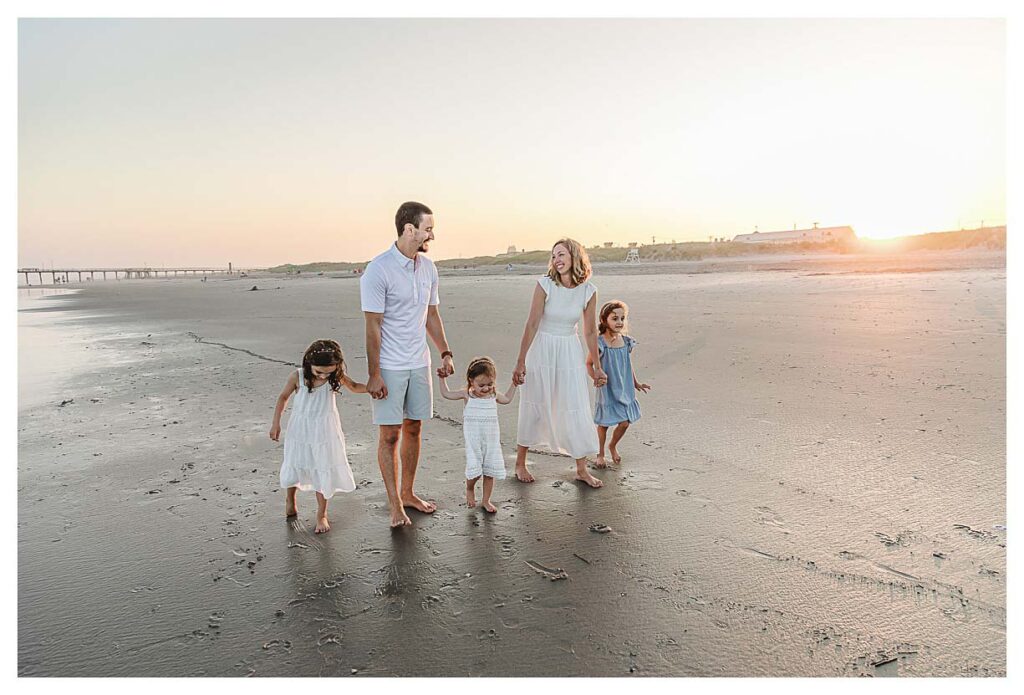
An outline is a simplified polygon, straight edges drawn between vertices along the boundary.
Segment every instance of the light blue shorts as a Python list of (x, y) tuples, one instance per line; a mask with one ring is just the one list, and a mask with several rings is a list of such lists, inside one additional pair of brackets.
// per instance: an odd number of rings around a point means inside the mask
[(418, 369), (404, 370), (381, 369), (381, 375), (387, 388), (387, 399), (372, 399), (373, 424), (378, 425), (401, 425), (404, 419), (417, 420), (429, 420), (433, 417), (431, 368), (427, 366)]

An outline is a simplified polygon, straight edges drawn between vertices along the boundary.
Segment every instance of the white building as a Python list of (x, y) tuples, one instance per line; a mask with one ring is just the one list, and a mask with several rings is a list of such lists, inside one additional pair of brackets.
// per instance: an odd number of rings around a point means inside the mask
[(733, 240), (734, 242), (747, 243), (783, 244), (805, 242), (822, 242), (842, 240), (853, 240), (857, 238), (851, 226), (844, 226), (820, 228), (815, 224), (813, 228), (807, 229), (780, 231), (760, 233), (755, 231), (754, 233), (737, 235)]

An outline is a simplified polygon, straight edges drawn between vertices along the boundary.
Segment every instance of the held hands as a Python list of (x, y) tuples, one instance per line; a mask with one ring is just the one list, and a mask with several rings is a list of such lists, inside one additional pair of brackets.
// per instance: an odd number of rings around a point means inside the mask
[(269, 434), (270, 439), (276, 442), (279, 441), (280, 434), (281, 430), (280, 424), (274, 423), (271, 428)]
[(512, 376), (512, 382), (515, 386), (519, 386), (525, 383), (526, 370), (525, 363), (521, 362), (517, 364)]
[(442, 366), (437, 371), (437, 373), (440, 378), (444, 378), (453, 374), (455, 370), (454, 363), (452, 356), (449, 354), (442, 357)]
[(651, 386), (645, 383), (635, 382), (634, 385), (635, 389), (640, 391), (646, 393), (650, 390)]
[(387, 398), (387, 388), (382, 377), (379, 375), (370, 376), (366, 385), (366, 389), (373, 399), (382, 399)]
[(595, 364), (594, 369), (594, 385), (599, 388), (604, 387), (607, 383), (608, 379), (606, 374), (599, 366)]

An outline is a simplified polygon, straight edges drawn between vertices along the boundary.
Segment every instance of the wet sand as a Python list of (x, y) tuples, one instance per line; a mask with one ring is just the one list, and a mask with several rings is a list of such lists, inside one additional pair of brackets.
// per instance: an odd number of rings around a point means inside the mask
[[(93, 282), (74, 295), (50, 298), (81, 364), (19, 409), (19, 674), (26, 676), (485, 676), (985, 676), (1006, 674), (1005, 257), (930, 254), (887, 262), (846, 257), (708, 273), (647, 265), (641, 274), (598, 270), (600, 297), (630, 303), (636, 373), (654, 389), (640, 398), (644, 414), (621, 444), (622, 465), (597, 473), (606, 487), (594, 491), (573, 482), (568, 458), (532, 455), (536, 484), (497, 483), (495, 516), (464, 507), (460, 404), (434, 398), (438, 417), (426, 424), (417, 490), (440, 505), (433, 517), (412, 513), (413, 528), (390, 532), (367, 397), (338, 397), (358, 489), (331, 501), (331, 533), (313, 535), (314, 497), (300, 492), (298, 521), (285, 521), (277, 478), (283, 447), (267, 438), (275, 397), (310, 339), (339, 338), (356, 379), (366, 380), (363, 329), (355, 277), (262, 277)], [(453, 275), (442, 278), (442, 313), (460, 371), (478, 353), (496, 358), (501, 385), (508, 382), (534, 280), (529, 274)], [(499, 409), (508, 470), (513, 469), (516, 404)]]

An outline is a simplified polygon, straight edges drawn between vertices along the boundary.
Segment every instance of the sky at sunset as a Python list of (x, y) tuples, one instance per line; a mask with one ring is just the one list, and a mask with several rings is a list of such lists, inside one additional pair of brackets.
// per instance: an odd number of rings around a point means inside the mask
[(586, 243), (688, 241), (797, 227), (850, 225), (863, 237), (881, 237), (1006, 223), (1005, 21), (995, 19), (645, 20), (71, 20), (20, 20), (18, 34), (18, 265), (31, 267), (198, 266), (264, 267), (290, 262), (368, 260), (394, 239), (394, 210), (405, 200), (420, 200), (435, 210), (434, 258), (470, 257), (517, 248), (546, 248), (561, 235)]

